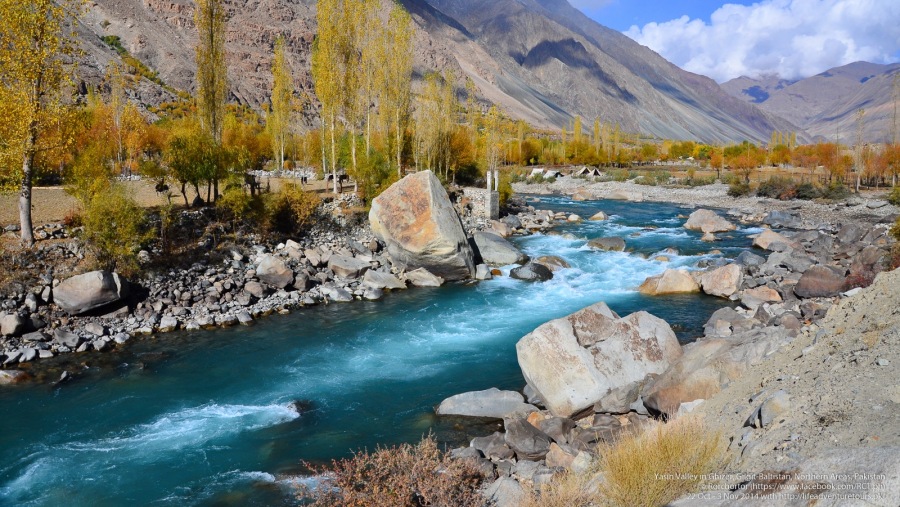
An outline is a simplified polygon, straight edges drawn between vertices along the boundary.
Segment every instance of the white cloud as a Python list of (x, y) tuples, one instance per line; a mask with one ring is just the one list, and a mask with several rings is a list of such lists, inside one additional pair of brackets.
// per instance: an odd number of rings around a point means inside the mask
[(659, 53), (667, 59), (686, 70), (711, 77), (720, 82), (744, 75), (755, 77), (767, 74), (777, 74), (784, 78), (791, 79), (811, 76), (830, 68), (862, 60), (878, 63), (891, 63), (897, 61), (900, 50), (900, 3), (896, 0), (764, 0), (749, 6), (726, 4), (713, 13), (709, 23), (685, 16), (663, 23), (648, 23), (642, 28), (633, 25), (625, 34)]

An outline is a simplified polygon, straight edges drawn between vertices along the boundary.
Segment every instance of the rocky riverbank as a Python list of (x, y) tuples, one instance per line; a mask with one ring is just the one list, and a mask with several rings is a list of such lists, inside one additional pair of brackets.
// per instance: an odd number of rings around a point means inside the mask
[[(489, 482), (484, 496), (496, 505), (518, 505), (528, 489), (538, 490), (561, 472), (583, 473), (595, 459), (596, 444), (694, 410), (706, 413), (713, 426), (724, 426), (736, 461), (733, 470), (761, 472), (776, 465), (793, 468), (832, 447), (897, 445), (896, 404), (891, 386), (883, 396), (875, 396), (862, 412), (884, 423), (877, 430), (852, 413), (857, 397), (896, 376), (884, 376), (894, 364), (889, 347), (900, 318), (896, 313), (896, 272), (885, 273), (892, 243), (886, 222), (894, 211), (889, 207), (863, 205), (867, 212), (844, 205), (805, 203), (801, 209), (766, 209), (767, 204), (728, 202), (729, 216), (764, 228), (754, 240), (755, 253), (746, 252), (727, 265), (713, 265), (704, 271), (667, 272), (646, 281), (641, 291), (659, 297), (672, 293), (701, 291), (731, 300), (735, 305), (715, 312), (704, 327), (705, 336), (686, 346), (679, 346), (667, 324), (641, 311), (622, 320), (601, 303), (544, 325), (518, 342), (517, 350), (520, 367), (528, 383), (522, 394), (492, 390), (455, 396), (441, 404), (437, 413), (503, 418), (505, 431), (473, 439), (469, 447), (453, 451), (456, 457), (474, 460)], [(699, 210), (685, 224), (712, 235), (734, 227), (720, 216)], [(823, 378), (835, 386), (846, 367), (866, 365), (865, 377), (831, 393), (815, 390)], [(667, 200), (726, 204), (692, 190)], [(858, 459), (831, 468), (837, 473), (853, 473)], [(896, 459), (886, 467), (860, 468), (891, 472), (896, 482)], [(866, 302), (865, 315), (853, 315), (854, 301)], [(852, 420), (852, 428), (842, 432), (825, 429)], [(621, 185), (609, 185), (607, 198), (623, 190)], [(841, 336), (847, 332), (857, 337), (846, 344)], [(865, 485), (884, 487), (877, 477)], [(547, 190), (533, 187), (517, 187), (521, 191)], [(809, 216), (802, 211), (807, 207), (817, 210)], [(841, 360), (828, 362), (838, 350)], [(877, 304), (879, 296), (894, 303)]]
[[(406, 194), (428, 197), (416, 205), (392, 199), (408, 212), (393, 210), (376, 216), (411, 218), (415, 230), (406, 235), (386, 231), (393, 226), (375, 218), (382, 231), (373, 233), (370, 221), (346, 211), (361, 205), (350, 195), (322, 204), (316, 226), (306, 237), (272, 243), (255, 234), (242, 235), (226, 245), (215, 237), (224, 231), (215, 227), (212, 209), (186, 210), (180, 214), (178, 228), (205, 232), (196, 241), (204, 253), (192, 264), (179, 268), (153, 268), (155, 254), (142, 252), (148, 275), (130, 282), (115, 273), (96, 271), (74, 276), (86, 252), (74, 234), (61, 224), (42, 227), (36, 233), (41, 241), (31, 253), (17, 260), (20, 271), (0, 302), (0, 364), (11, 369), (0, 376), (0, 384), (26, 380), (38, 361), (63, 354), (112, 351), (134, 337), (183, 330), (194, 330), (252, 324), (255, 320), (274, 313), (287, 313), (306, 306), (380, 299), (386, 292), (421, 286), (439, 286), (445, 282), (443, 275), (452, 279), (487, 279), (495, 275), (488, 266), (507, 264), (504, 257), (495, 257), (502, 249), (522, 257), (503, 237), (528, 234), (547, 228), (567, 216), (541, 212), (520, 203), (518, 213), (490, 223), (475, 219), (462, 201), (452, 204), (435, 179), (424, 188)], [(450, 260), (442, 251), (463, 251), (466, 255)], [(421, 230), (424, 223), (444, 224), (429, 231)], [(426, 237), (419, 244), (410, 237)], [(492, 233), (480, 231), (488, 224)]]

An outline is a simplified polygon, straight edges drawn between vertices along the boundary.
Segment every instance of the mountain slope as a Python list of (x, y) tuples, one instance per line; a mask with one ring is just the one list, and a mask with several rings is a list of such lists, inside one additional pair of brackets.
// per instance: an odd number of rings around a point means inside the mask
[[(712, 80), (683, 71), (645, 47), (588, 19), (564, 0), (400, 0), (412, 14), (416, 27), (415, 75), (422, 76), (428, 71), (449, 69), (473, 79), (483, 99), (500, 105), (509, 115), (542, 127), (568, 126), (576, 114), (590, 122), (597, 116), (610, 123), (619, 123), (624, 130), (669, 138), (711, 141), (766, 140), (772, 130), (797, 130), (793, 125), (723, 92)], [(87, 54), (80, 71), (88, 82), (96, 82), (116, 53), (99, 39), (102, 35), (120, 36), (124, 48), (157, 71), (167, 85), (192, 92), (195, 85), (193, 3), (189, 0), (96, 0), (78, 30)], [(315, 33), (315, 0), (225, 0), (228, 17), (226, 40), (231, 99), (255, 107), (267, 101), (271, 80), (270, 71), (272, 47), (278, 34), (285, 34), (289, 56), (301, 92), (314, 95), (309, 70), (309, 53)], [(151, 106), (172, 98), (171, 93), (145, 80), (133, 94), (136, 100)]]
[(829, 140), (839, 138), (844, 142), (855, 143), (857, 128), (857, 111), (864, 108), (864, 140), (871, 142), (883, 142), (889, 140), (892, 134), (893, 114), (892, 85), (894, 77), (900, 74), (900, 64), (884, 65), (865, 62), (855, 62), (794, 82), (781, 81), (776, 87), (771, 84), (778, 79), (773, 77), (757, 80), (744, 77), (724, 83), (721, 87), (736, 97), (757, 103), (763, 110), (779, 115), (803, 128), (812, 135)]

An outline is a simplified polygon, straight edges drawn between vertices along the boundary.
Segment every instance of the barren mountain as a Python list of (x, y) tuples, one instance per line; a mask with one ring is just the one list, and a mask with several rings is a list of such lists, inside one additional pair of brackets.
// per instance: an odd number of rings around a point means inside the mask
[(723, 83), (722, 88), (736, 97), (757, 104), (769, 113), (778, 115), (801, 127), (811, 135), (830, 140), (838, 138), (843, 142), (854, 143), (857, 135), (857, 111), (864, 109), (864, 140), (871, 142), (884, 142), (891, 139), (894, 116), (894, 105), (892, 95), (892, 84), (895, 76), (900, 75), (900, 64), (884, 65), (865, 62), (857, 62), (829, 70), (814, 76), (794, 82), (787, 81), (772, 77), (757, 79), (742, 77)]
[[(712, 80), (682, 70), (622, 34), (599, 25), (563, 0), (401, 0), (416, 22), (416, 77), (432, 70), (452, 69), (473, 79), (483, 100), (499, 104), (507, 114), (545, 128), (570, 125), (575, 115), (622, 125), (623, 130), (669, 138), (720, 141), (768, 138), (772, 130), (797, 130), (792, 124), (728, 95)], [(95, 0), (78, 33), (88, 52), (80, 70), (87, 82), (96, 82), (111, 59), (117, 58), (115, 51), (99, 38), (110, 35), (120, 37), (123, 48), (157, 72), (161, 80), (170, 87), (192, 91), (195, 85), (193, 3), (189, 0)], [(267, 100), (271, 83), (270, 71), (272, 48), (278, 35), (284, 34), (299, 89), (312, 96), (312, 84), (309, 72), (309, 54), (315, 31), (315, 0), (225, 0), (228, 12), (227, 41), (230, 90), (233, 100), (256, 107)], [(134, 94), (136, 100), (151, 106), (172, 98), (170, 91), (144, 80)]]

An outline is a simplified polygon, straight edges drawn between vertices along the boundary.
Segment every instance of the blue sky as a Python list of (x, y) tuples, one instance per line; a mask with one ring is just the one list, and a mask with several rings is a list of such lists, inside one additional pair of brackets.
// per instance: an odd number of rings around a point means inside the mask
[(569, 0), (572, 4), (603, 25), (620, 31), (686, 70), (708, 76), (720, 82), (744, 75), (751, 77), (774, 74), (789, 79), (808, 77), (832, 68), (858, 61), (886, 64), (900, 61), (900, 0), (767, 0), (726, 2), (722, 0)]

